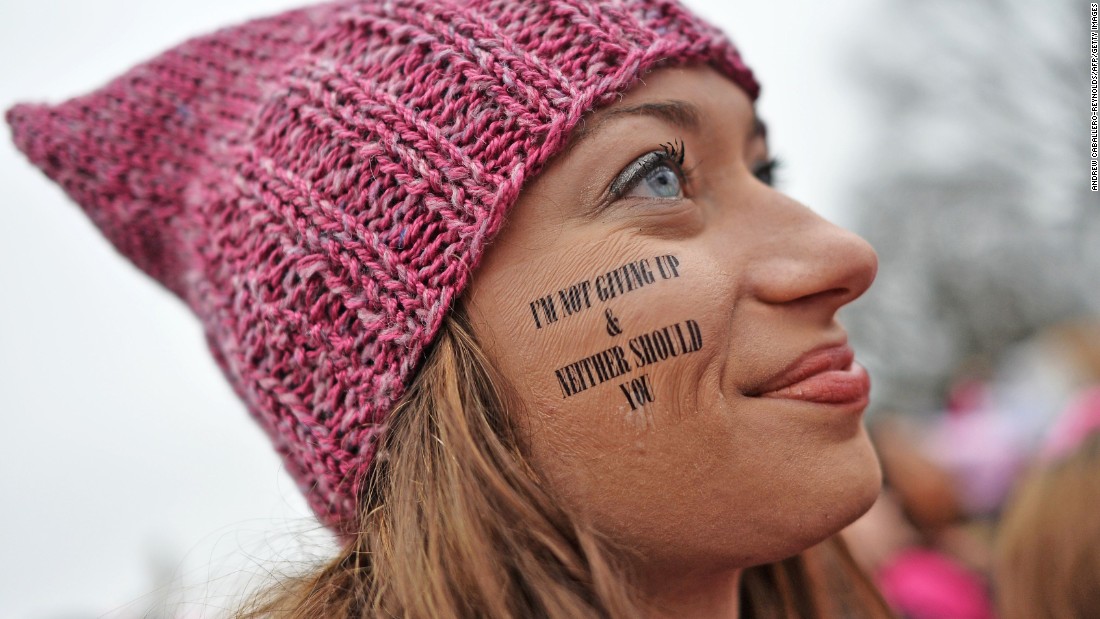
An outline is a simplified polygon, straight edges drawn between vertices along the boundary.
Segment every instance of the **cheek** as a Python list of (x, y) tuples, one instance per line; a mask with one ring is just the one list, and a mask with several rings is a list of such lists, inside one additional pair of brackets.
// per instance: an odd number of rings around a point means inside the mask
[(702, 370), (714, 347), (706, 338), (714, 320), (700, 307), (706, 296), (697, 289), (699, 278), (687, 274), (681, 257), (614, 238), (564, 255), (560, 260), (543, 259), (520, 268), (498, 269), (492, 277), (482, 277), (470, 301), (476, 334), (496, 366), (511, 383), (525, 407), (525, 424), (541, 443), (575, 451), (579, 448), (570, 429), (583, 427), (582, 438), (589, 442), (595, 437), (621, 437), (626, 430), (642, 430), (657, 420), (657, 412), (685, 406), (695, 408)]
[[(604, 415), (625, 408), (633, 412), (655, 402), (656, 368), (699, 351), (703, 345), (701, 325), (690, 313), (679, 259), (675, 255), (644, 251), (612, 240), (562, 256), (560, 260), (541, 260), (527, 268), (513, 269), (483, 280), (470, 305), (476, 333), (490, 357), (515, 388), (532, 415), (546, 417), (568, 408), (597, 409)], [(614, 393), (617, 404), (603, 396)], [(583, 256), (569, 260), (568, 255)]]
[[(608, 283), (608, 274), (633, 261), (618, 261), (589, 279), (588, 295), (579, 312), (564, 313), (560, 286), (552, 296), (558, 319), (552, 321), (542, 305), (523, 304), (527, 314), (510, 336), (515, 345), (498, 344), (500, 361), (527, 407), (523, 423), (533, 463), (550, 485), (553, 493), (576, 511), (588, 511), (597, 521), (638, 528), (638, 516), (655, 513), (664, 497), (676, 495), (703, 470), (715, 471), (714, 483), (724, 484), (729, 472), (720, 468), (731, 461), (727, 450), (735, 416), (728, 414), (728, 404), (734, 397), (723, 394), (718, 361), (730, 345), (716, 339), (723, 336), (723, 315), (710, 286), (701, 286), (703, 277), (692, 277), (676, 254), (652, 254), (634, 261), (648, 275), (640, 288)], [(652, 531), (642, 537), (661, 537)], [(548, 299), (536, 293), (532, 298)]]

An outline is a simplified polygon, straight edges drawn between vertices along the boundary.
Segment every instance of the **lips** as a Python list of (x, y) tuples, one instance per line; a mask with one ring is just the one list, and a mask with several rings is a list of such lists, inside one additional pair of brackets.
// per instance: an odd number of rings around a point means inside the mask
[(869, 396), (870, 378), (865, 369), (854, 361), (854, 353), (849, 346), (843, 344), (812, 350), (795, 361), (785, 369), (748, 395), (765, 398), (789, 399), (828, 404), (846, 404), (865, 403)]

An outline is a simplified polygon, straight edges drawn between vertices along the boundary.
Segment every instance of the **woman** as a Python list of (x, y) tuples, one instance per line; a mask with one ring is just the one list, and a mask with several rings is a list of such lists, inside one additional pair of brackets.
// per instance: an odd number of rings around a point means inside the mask
[(773, 189), (764, 125), (753, 113), (758, 84), (728, 39), (674, 2), (495, 1), (464, 3), (334, 2), (257, 20), (184, 43), (89, 95), (55, 106), (18, 106), (7, 113), (19, 148), (72, 195), (123, 253), (187, 302), (203, 321), (214, 357), (284, 458), (318, 515), (344, 541), (344, 553), (314, 575), (278, 584), (255, 608), (259, 615), (459, 617), (706, 616), (886, 616), (882, 603), (833, 535), (869, 507), (879, 489), (878, 465), (859, 419), (870, 387), (834, 314), (870, 286), (877, 264), (871, 247)]

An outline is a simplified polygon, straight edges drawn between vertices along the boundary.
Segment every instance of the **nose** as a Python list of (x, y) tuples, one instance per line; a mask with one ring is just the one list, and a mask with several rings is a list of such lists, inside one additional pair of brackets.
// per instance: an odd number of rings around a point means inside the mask
[(776, 218), (768, 231), (761, 236), (757, 264), (749, 283), (756, 298), (762, 302), (775, 305), (793, 305), (820, 308), (831, 317), (839, 308), (861, 296), (871, 285), (879, 268), (877, 254), (868, 242), (856, 234), (829, 222), (799, 203), (785, 197), (789, 202), (782, 218)]

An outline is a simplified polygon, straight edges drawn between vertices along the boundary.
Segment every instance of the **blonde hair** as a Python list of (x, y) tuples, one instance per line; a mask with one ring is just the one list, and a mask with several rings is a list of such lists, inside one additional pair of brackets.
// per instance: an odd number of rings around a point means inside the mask
[[(362, 496), (361, 530), (336, 559), (311, 574), (277, 583), (255, 598), (237, 616), (242, 619), (257, 617), (329, 618), (334, 617), (395, 617), (453, 619), (465, 617), (626, 618), (644, 616), (646, 609), (620, 560), (624, 552), (589, 526), (570, 516), (546, 491), (527, 462), (509, 411), (518, 406), (507, 386), (476, 343), (461, 306), (448, 315), (418, 375), (392, 413), (390, 424)], [(742, 579), (742, 618), (890, 617), (885, 605), (837, 537), (788, 560), (746, 570)]]
[(1096, 514), (1100, 491), (1100, 432), (1096, 432), (1062, 460), (1036, 466), (1030, 471), (1015, 491), (1001, 524), (997, 542), (994, 578), (998, 610), (1003, 619), (1059, 619), (1069, 617), (1100, 617), (1100, 520)]

